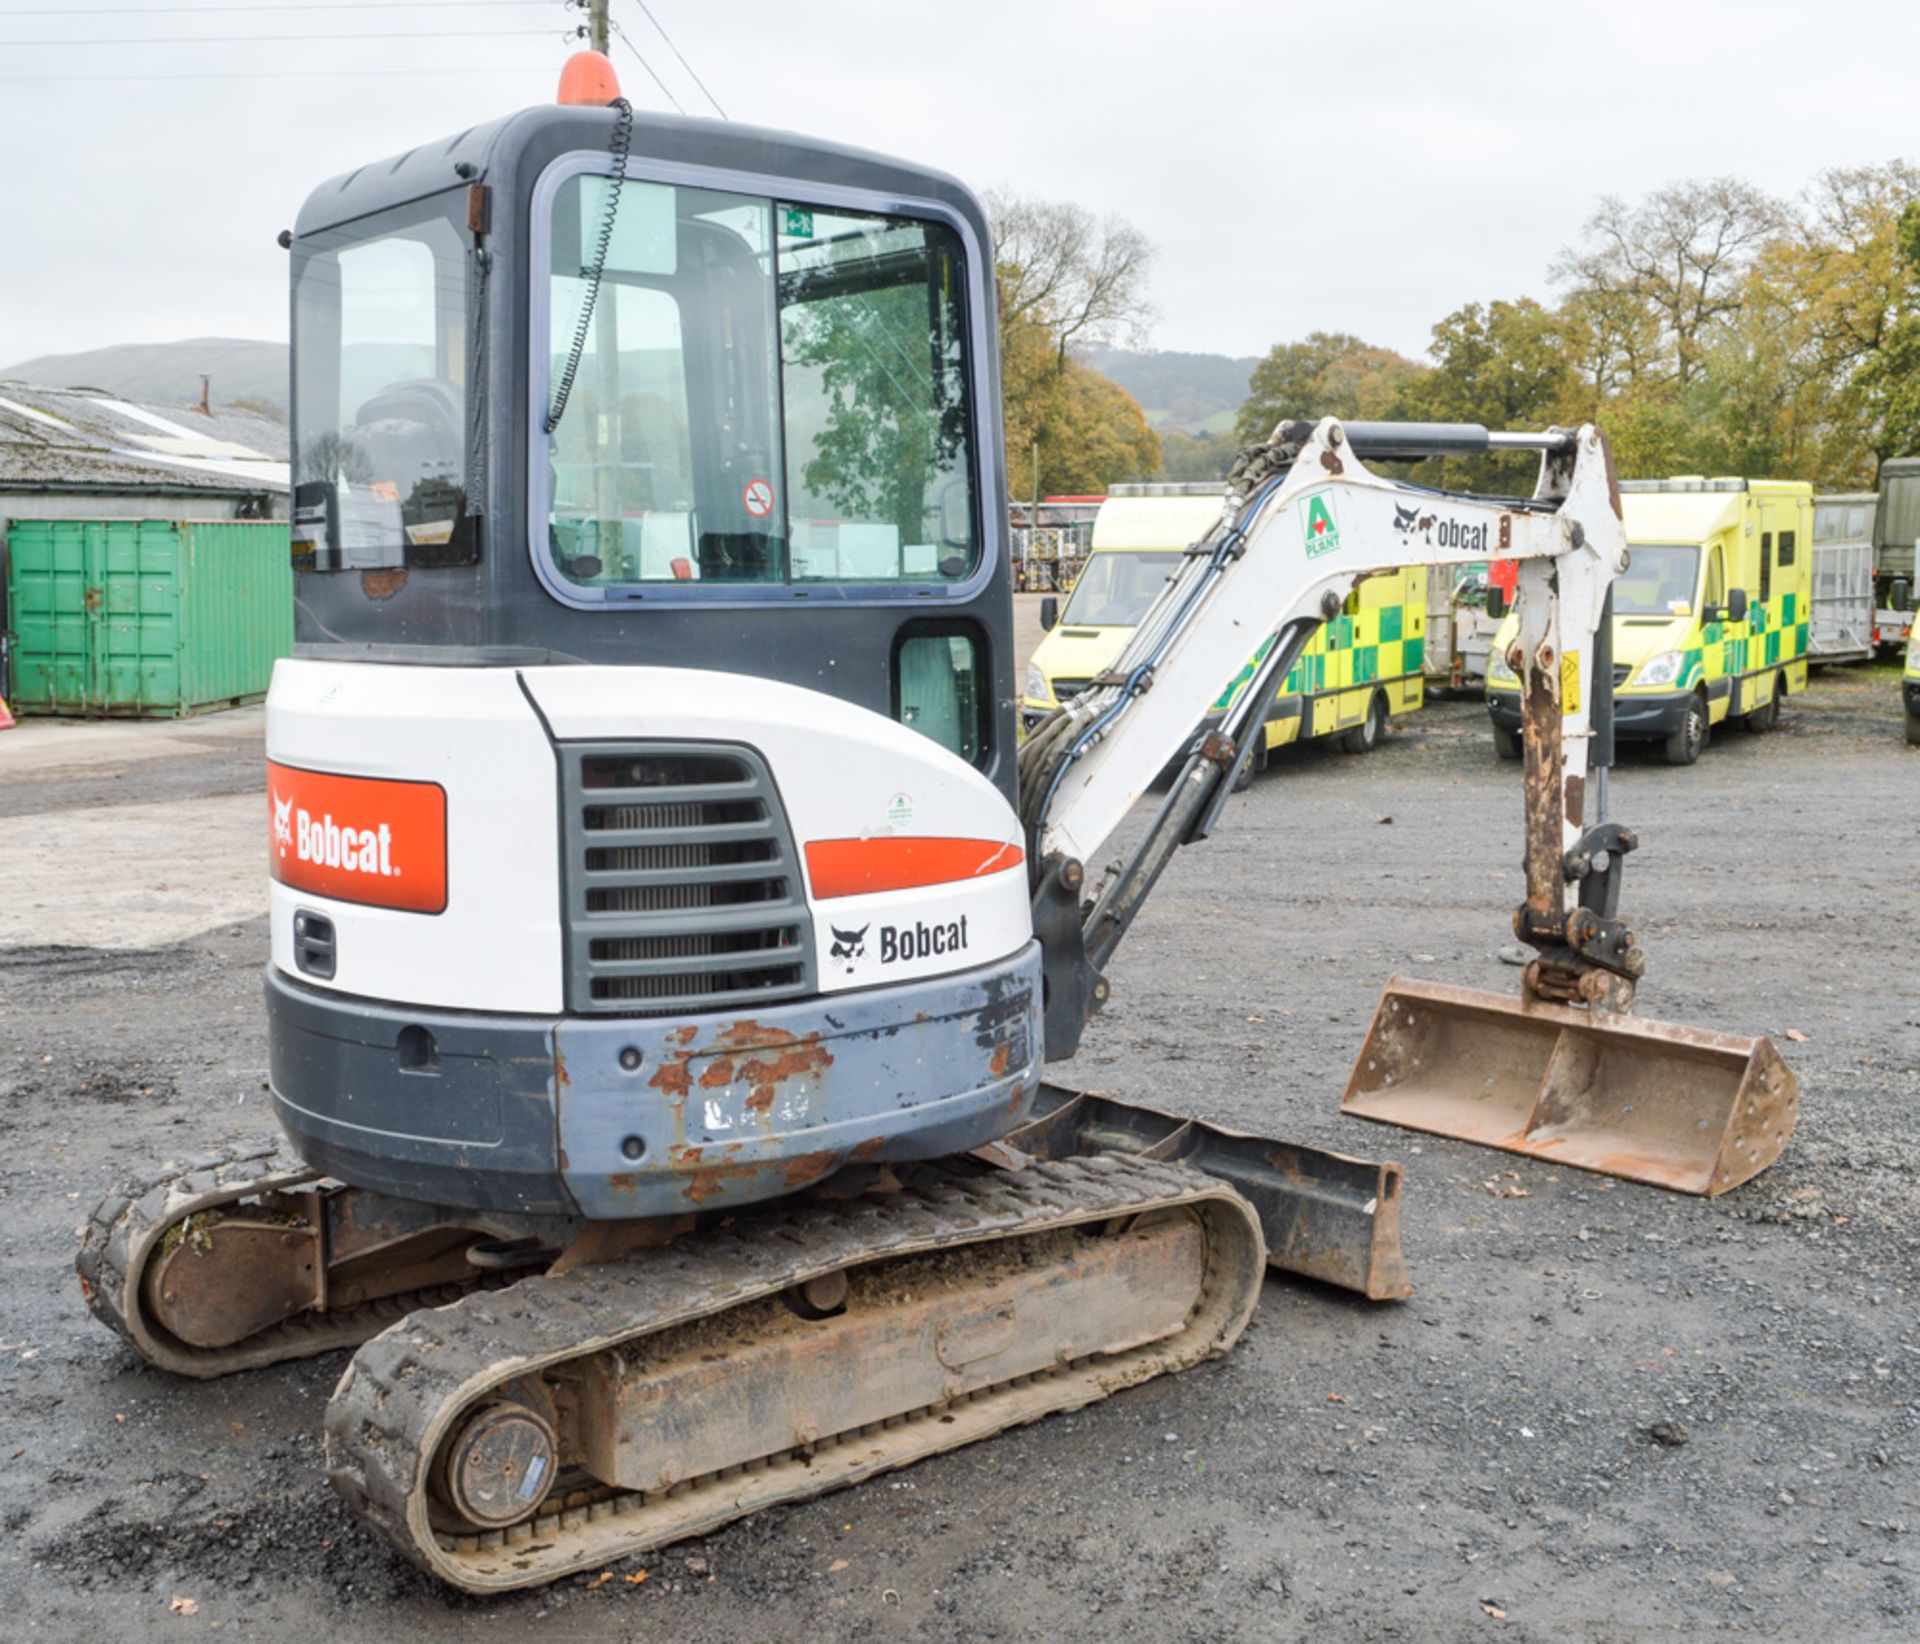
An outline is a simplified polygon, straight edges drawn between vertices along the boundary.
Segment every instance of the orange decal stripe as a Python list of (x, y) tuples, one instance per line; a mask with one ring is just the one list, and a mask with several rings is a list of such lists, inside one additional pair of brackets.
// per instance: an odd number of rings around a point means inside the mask
[(1024, 852), (1016, 845), (986, 839), (943, 837), (887, 837), (810, 841), (804, 848), (814, 898), (825, 899), (950, 883), (1012, 870), (1024, 862)]

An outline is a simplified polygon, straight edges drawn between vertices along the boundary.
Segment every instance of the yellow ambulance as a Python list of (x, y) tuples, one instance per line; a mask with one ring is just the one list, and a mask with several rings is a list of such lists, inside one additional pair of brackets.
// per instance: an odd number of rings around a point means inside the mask
[[(1692, 764), (1707, 744), (1711, 727), (1735, 719), (1754, 732), (1773, 728), (1785, 697), (1806, 689), (1812, 571), (1812, 485), (1803, 482), (1685, 477), (1620, 484), (1631, 564), (1613, 585), (1613, 667), (1616, 738), (1658, 740), (1668, 764)], [(1516, 632), (1511, 614), (1496, 634), (1489, 658), (1487, 699), (1497, 754), (1519, 759), (1519, 684), (1505, 657)]]
[[(1161, 483), (1115, 487), (1096, 515), (1087, 560), (1062, 610), (1052, 597), (1042, 602), (1042, 624), (1047, 630), (1027, 669), (1022, 704), (1023, 724), (1030, 726), (1108, 669), (1190, 544), (1202, 538), (1221, 515), (1223, 486)], [(1363, 581), (1339, 616), (1320, 628), (1278, 690), (1253, 765), (1264, 765), (1267, 750), (1299, 740), (1337, 735), (1346, 752), (1368, 752), (1382, 735), (1389, 715), (1413, 711), (1424, 702), (1423, 654), (1428, 577), (1424, 566)], [(1226, 684), (1211, 717), (1223, 714), (1251, 678), (1265, 646)]]

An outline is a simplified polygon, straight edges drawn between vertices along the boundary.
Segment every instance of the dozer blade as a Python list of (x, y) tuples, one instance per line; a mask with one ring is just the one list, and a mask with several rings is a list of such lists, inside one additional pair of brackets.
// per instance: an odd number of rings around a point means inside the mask
[(1251, 1203), (1260, 1218), (1270, 1266), (1347, 1289), (1377, 1301), (1412, 1296), (1398, 1235), (1402, 1167), (1251, 1135), (1119, 1100), (1105, 1093), (1081, 1093), (1046, 1083), (1037, 1094), (1032, 1121), (981, 1152), (991, 1158), (996, 1148), (1015, 1150), (1007, 1162), (1017, 1163), (1020, 1155), (1045, 1160), (1112, 1152), (1183, 1163), (1232, 1185)]
[(1751, 1178), (1780, 1155), (1797, 1117), (1798, 1083), (1769, 1040), (1542, 1003), (1444, 984), (1393, 977), (1387, 985), (1341, 1101), (1346, 1113), (1689, 1193), (1715, 1196)]

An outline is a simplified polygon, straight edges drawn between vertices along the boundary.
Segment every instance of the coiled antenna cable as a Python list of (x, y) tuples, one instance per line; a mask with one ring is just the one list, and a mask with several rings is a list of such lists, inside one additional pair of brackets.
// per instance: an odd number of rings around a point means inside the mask
[(632, 128), (633, 111), (627, 98), (615, 98), (610, 106), (618, 112), (610, 149), (614, 165), (604, 217), (598, 233), (591, 267), (585, 271), (586, 290), (564, 370), (544, 425), (546, 433), (553, 433), (564, 415), (585, 349), (610, 248), (625, 178)]

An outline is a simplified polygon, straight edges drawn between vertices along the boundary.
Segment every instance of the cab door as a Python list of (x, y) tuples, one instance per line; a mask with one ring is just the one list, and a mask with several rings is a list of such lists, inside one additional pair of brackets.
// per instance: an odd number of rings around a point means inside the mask
[(1791, 694), (1806, 689), (1812, 597), (1811, 498), (1798, 498), (1793, 503), (1793, 527), (1782, 530), (1776, 550), (1776, 575), (1781, 583), (1783, 605), (1779, 654), (1786, 690)]
[(1709, 612), (1724, 612), (1728, 594), (1727, 553), (1724, 541), (1715, 538), (1706, 546), (1696, 629), (1700, 649), (1700, 679), (1708, 685), (1710, 721), (1714, 718), (1713, 709), (1719, 707), (1723, 718), (1729, 693), (1715, 690), (1715, 682), (1727, 679), (1731, 667), (1732, 649), (1737, 643), (1733, 636), (1733, 627), (1722, 614), (1707, 620)]

